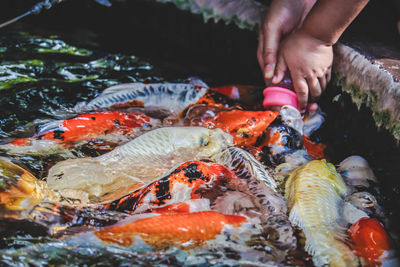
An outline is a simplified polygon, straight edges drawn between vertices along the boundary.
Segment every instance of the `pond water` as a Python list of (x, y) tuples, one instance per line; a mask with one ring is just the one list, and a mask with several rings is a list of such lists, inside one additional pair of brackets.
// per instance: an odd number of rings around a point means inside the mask
[[(143, 40), (136, 55), (134, 48), (127, 49), (122, 43), (113, 48), (111, 40), (92, 43), (80, 40), (80, 35), (68, 34), (52, 29), (46, 34), (44, 29), (34, 30), (28, 25), (21, 24), (6, 31), (0, 37), (0, 95), (0, 137), (5, 140), (10, 137), (24, 137), (32, 132), (27, 131), (26, 125), (31, 123), (34, 132), (36, 122), (40, 123), (54, 116), (55, 111), (73, 107), (78, 102), (91, 100), (104, 89), (113, 85), (130, 82), (183, 82), (190, 76), (199, 76), (211, 85), (246, 83), (262, 86), (254, 56), (252, 63), (242, 59), (250, 52), (238, 57), (237, 65), (232, 65), (229, 57), (239, 50), (240, 44), (234, 43), (223, 53), (224, 45), (219, 45), (215, 52), (196, 62), (192, 61), (205, 55), (184, 58), (195, 49), (189, 48), (180, 55), (178, 50), (166, 56), (169, 46), (177, 44), (169, 41), (163, 52), (158, 54), (147, 53)], [(385, 223), (397, 245), (397, 237), (400, 232), (400, 196), (399, 167), (400, 151), (397, 143), (383, 130), (378, 130), (375, 126), (369, 111), (363, 106), (360, 111), (352, 104), (348, 95), (342, 93), (332, 84), (321, 100), (321, 105), (327, 114), (327, 120), (323, 128), (314, 134), (312, 138), (327, 145), (327, 153), (330, 160), (336, 164), (348, 156), (356, 154), (364, 157), (369, 161), (380, 183), (369, 190), (376, 196), (388, 219)], [(153, 252), (144, 247), (136, 251), (114, 246), (91, 247), (92, 243), (80, 243), (75, 240), (64, 242), (48, 237), (42, 226), (23, 221), (17, 223), (4, 220), (1, 224), (1, 260), (3, 264), (14, 265), (17, 261), (39, 266), (49, 264), (74, 266), (91, 265), (138, 265), (155, 264), (168, 266), (186, 263), (197, 265), (206, 264), (201, 259), (207, 259), (209, 263), (233, 265), (238, 256), (227, 248), (204, 251), (191, 258), (183, 251), (173, 248), (165, 252)], [(45, 162), (56, 161), (54, 157), (44, 158), (39, 162), (33, 156), (18, 156), (17, 159), (24, 163), (37, 178), (45, 178), (47, 169)], [(112, 224), (118, 216), (113, 213), (107, 214), (92, 214), (89, 209), (86, 213), (86, 218), (94, 217), (94, 224)], [(224, 37), (236, 36), (240, 38), (252, 36), (246, 33), (229, 28), (230, 34)], [(254, 41), (244, 41), (243, 47), (248, 51), (254, 48)], [(46, 242), (50, 245), (31, 249), (30, 245)], [(202, 47), (206, 51), (208, 46), (202, 42)], [(304, 264), (310, 264), (310, 260), (305, 259)], [(210, 38), (217, 38), (215, 31)], [(154, 45), (148, 50), (154, 53)], [(86, 37), (91, 31), (84, 31)], [(98, 31), (94, 30), (92, 34), (97, 35)], [(3, 249), (12, 249), (5, 253)], [(107, 37), (115, 36), (108, 33)]]

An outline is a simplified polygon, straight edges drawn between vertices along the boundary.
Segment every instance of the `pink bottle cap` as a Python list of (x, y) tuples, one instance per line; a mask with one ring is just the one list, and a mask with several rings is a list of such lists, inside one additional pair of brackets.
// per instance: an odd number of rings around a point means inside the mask
[(264, 97), (263, 105), (265, 109), (269, 109), (272, 106), (277, 106), (290, 105), (298, 109), (298, 102), (296, 93), (292, 90), (277, 86), (272, 86), (264, 89), (263, 93)]

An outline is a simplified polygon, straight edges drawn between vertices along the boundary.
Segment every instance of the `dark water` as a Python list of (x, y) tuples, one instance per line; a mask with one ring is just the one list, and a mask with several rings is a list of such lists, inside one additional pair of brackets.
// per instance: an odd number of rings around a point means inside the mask
[[(111, 15), (112, 10), (94, 6), (93, 17), (87, 16), (88, 8), (76, 11), (71, 21), (71, 12), (76, 6), (71, 5), (69, 11), (61, 14), (49, 13), (41, 17), (31, 18), (0, 32), (0, 108), (0, 137), (4, 138), (13, 135), (20, 135), (21, 127), (38, 119), (50, 118), (56, 109), (73, 107), (77, 102), (91, 99), (108, 86), (128, 82), (181, 81), (190, 76), (199, 76), (211, 85), (242, 83), (262, 85), (255, 57), (256, 40), (254, 34), (238, 30), (231, 26), (203, 24), (200, 18), (175, 10), (169, 6), (164, 9), (137, 0), (141, 5), (137, 9), (123, 10), (119, 7), (119, 15)], [(336, 164), (348, 156), (356, 154), (364, 157), (368, 160), (380, 182), (371, 190), (383, 207), (388, 219), (385, 223), (396, 243), (400, 228), (400, 163), (400, 147), (386, 131), (375, 127), (370, 112), (363, 106), (360, 111), (352, 104), (348, 95), (342, 94), (332, 83), (320, 103), (327, 115), (325, 126), (312, 137), (328, 145), (328, 156)], [(145, 251), (140, 253), (113, 247), (104, 247), (96, 249), (74, 244), (55, 243), (30, 253), (35, 257), (27, 259), (23, 250), (4, 257), (2, 263), (12, 265), (16, 262), (29, 262), (34, 265), (50, 263), (72, 265), (143, 265), (150, 262), (161, 265), (179, 265), (185, 257), (181, 251), (157, 254)], [(10, 230), (1, 243), (4, 248), (19, 248), (38, 243), (48, 243), (51, 239), (42, 237), (44, 230), (39, 227), (29, 231), (20, 230), (32, 226), (25, 222), (11, 226), (7, 223), (0, 228)], [(40, 166), (35, 166), (34, 159), (25, 158), (25, 163), (35, 172), (41, 171)], [(219, 253), (210, 251), (206, 256), (218, 263)], [(185, 26), (177, 21), (189, 21)], [(42, 263), (39, 257), (45, 257)], [(131, 20), (136, 16), (137, 21)]]
[(45, 118), (51, 116), (55, 110), (71, 107), (80, 101), (91, 99), (105, 88), (123, 82), (155, 82), (165, 80), (153, 70), (153, 66), (147, 61), (141, 60), (133, 55), (119, 54), (110, 54), (103, 52), (95, 52), (69, 45), (53, 36), (43, 38), (32, 36), (27, 33), (20, 32), (0, 35), (0, 42), (4, 45), (1, 50), (2, 66), (0, 67), (1, 73), (0, 88), (2, 95), (0, 102), (2, 109), (0, 116), (0, 136), (6, 137), (20, 126), (39, 118)]

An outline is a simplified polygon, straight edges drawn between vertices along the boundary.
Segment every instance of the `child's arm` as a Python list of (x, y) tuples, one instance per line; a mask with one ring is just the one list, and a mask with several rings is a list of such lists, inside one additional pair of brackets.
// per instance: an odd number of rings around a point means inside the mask
[(304, 109), (307, 104), (309, 96), (314, 100), (318, 99), (330, 78), (333, 55), (332, 45), (335, 44), (343, 32), (363, 8), (367, 4), (368, 0), (319, 0), (314, 6), (306, 18), (301, 28), (286, 38), (280, 46), (273, 83), (279, 83), (282, 79), (287, 68), (289, 69), (293, 82), (294, 87), (297, 93), (299, 102), (299, 108)]

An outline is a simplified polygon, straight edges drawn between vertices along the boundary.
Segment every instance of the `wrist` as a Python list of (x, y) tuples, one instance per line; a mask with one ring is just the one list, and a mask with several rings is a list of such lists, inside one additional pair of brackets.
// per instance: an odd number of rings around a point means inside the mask
[(316, 42), (326, 46), (333, 46), (338, 40), (338, 38), (336, 38), (333, 36), (329, 36), (321, 34), (312, 30), (313, 29), (309, 30), (308, 27), (304, 27), (307, 25), (303, 25), (296, 33), (297, 34), (303, 38), (312, 39)]

